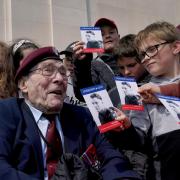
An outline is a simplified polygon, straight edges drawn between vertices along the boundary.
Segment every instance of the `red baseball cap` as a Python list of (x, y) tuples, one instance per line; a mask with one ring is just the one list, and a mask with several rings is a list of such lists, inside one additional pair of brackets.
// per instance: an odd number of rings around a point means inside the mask
[(106, 18), (101, 18), (96, 21), (94, 26), (98, 27), (109, 26), (115, 28), (117, 31), (118, 33), (118, 29), (114, 21), (111, 20)]
[(44, 61), (48, 59), (54, 59), (60, 61), (62, 61), (59, 56), (59, 54), (58, 50), (54, 47), (42, 47), (44, 48), (40, 48), (36, 50), (35, 50), (27, 56), (22, 60), (22, 64), (19, 67), (15, 76), (15, 81), (17, 82), (21, 76), (22, 76), (29, 73), (29, 70), (33, 67), (40, 62)]

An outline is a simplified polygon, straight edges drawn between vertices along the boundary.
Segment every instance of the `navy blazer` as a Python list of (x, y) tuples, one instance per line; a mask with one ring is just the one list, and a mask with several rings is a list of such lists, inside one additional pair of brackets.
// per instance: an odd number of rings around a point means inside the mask
[[(23, 99), (13, 98), (4, 100), (0, 100), (0, 179), (15, 180), (31, 180), (44, 179), (44, 172), (42, 150), (39, 132), (33, 116), (28, 106), (25, 104)], [(90, 144), (95, 144), (97, 151), (97, 155), (103, 159), (102, 166), (100, 170), (104, 180), (111, 180), (116, 179), (127, 178), (139, 179), (138, 175), (133, 171), (130, 168), (129, 164), (124, 157), (118, 151), (114, 150), (112, 146), (105, 140), (104, 136), (100, 134), (88, 110), (84, 108), (77, 106), (72, 105), (64, 104), (62, 110), (60, 114), (61, 123), (64, 136), (65, 152), (69, 153), (73, 153), (79, 156), (85, 151)]]

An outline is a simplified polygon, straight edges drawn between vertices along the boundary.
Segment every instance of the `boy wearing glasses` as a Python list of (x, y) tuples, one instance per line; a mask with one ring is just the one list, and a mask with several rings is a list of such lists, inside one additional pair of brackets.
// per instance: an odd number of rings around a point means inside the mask
[[(156, 172), (156, 179), (169, 180), (180, 180), (180, 175), (179, 168), (176, 164), (180, 162), (180, 125), (175, 121), (173, 117), (166, 109), (162, 104), (146, 104), (144, 112), (134, 112), (136, 111), (130, 113), (130, 118), (133, 124), (140, 136), (142, 144), (146, 147), (148, 140), (151, 140), (152, 146), (152, 152), (151, 154), (154, 159), (154, 164)], [(160, 85), (177, 81), (180, 79), (180, 34), (176, 28), (171, 24), (167, 22), (157, 22), (148, 26), (143, 30), (139, 32), (135, 39), (135, 45), (140, 56), (139, 63), (141, 63), (152, 76), (151, 82), (157, 85)]]

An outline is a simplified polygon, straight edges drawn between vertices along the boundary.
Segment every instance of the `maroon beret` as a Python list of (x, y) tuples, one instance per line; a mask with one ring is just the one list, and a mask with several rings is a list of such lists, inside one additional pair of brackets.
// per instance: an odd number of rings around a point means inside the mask
[(28, 73), (31, 69), (33, 67), (39, 63), (40, 62), (44, 61), (48, 59), (53, 59), (57, 60), (62, 61), (59, 56), (59, 54), (58, 50), (54, 47), (42, 47), (44, 48), (40, 48), (36, 50), (35, 50), (23, 59), (21, 65), (19, 67), (15, 76), (15, 81), (17, 82), (21, 76), (26, 75), (24, 74), (28, 74)]
[(114, 21), (111, 20), (106, 18), (101, 18), (96, 21), (94, 26), (98, 27), (109, 26), (115, 28), (117, 31), (118, 33), (118, 29)]

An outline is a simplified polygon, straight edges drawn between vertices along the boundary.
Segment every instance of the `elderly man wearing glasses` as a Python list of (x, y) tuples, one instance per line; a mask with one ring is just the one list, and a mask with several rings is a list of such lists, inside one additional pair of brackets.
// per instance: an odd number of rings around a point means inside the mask
[(111, 146), (99, 132), (92, 117), (87, 109), (85, 108), (64, 103), (64, 99), (66, 94), (67, 82), (67, 74), (66, 69), (60, 58), (57, 50), (52, 47), (44, 47), (34, 51), (25, 58), (18, 69), (15, 78), (19, 88), (23, 95), (24, 99), (14, 98), (3, 100), (0, 103), (0, 179), (17, 180), (44, 180), (51, 179), (56, 170), (57, 163), (63, 153), (69, 153), (74, 154), (80, 157), (85, 152), (89, 146), (93, 144), (96, 148), (100, 163), (100, 167), (98, 170), (104, 180), (115, 179), (139, 179), (138, 175), (130, 169), (130, 166), (123, 156)]

